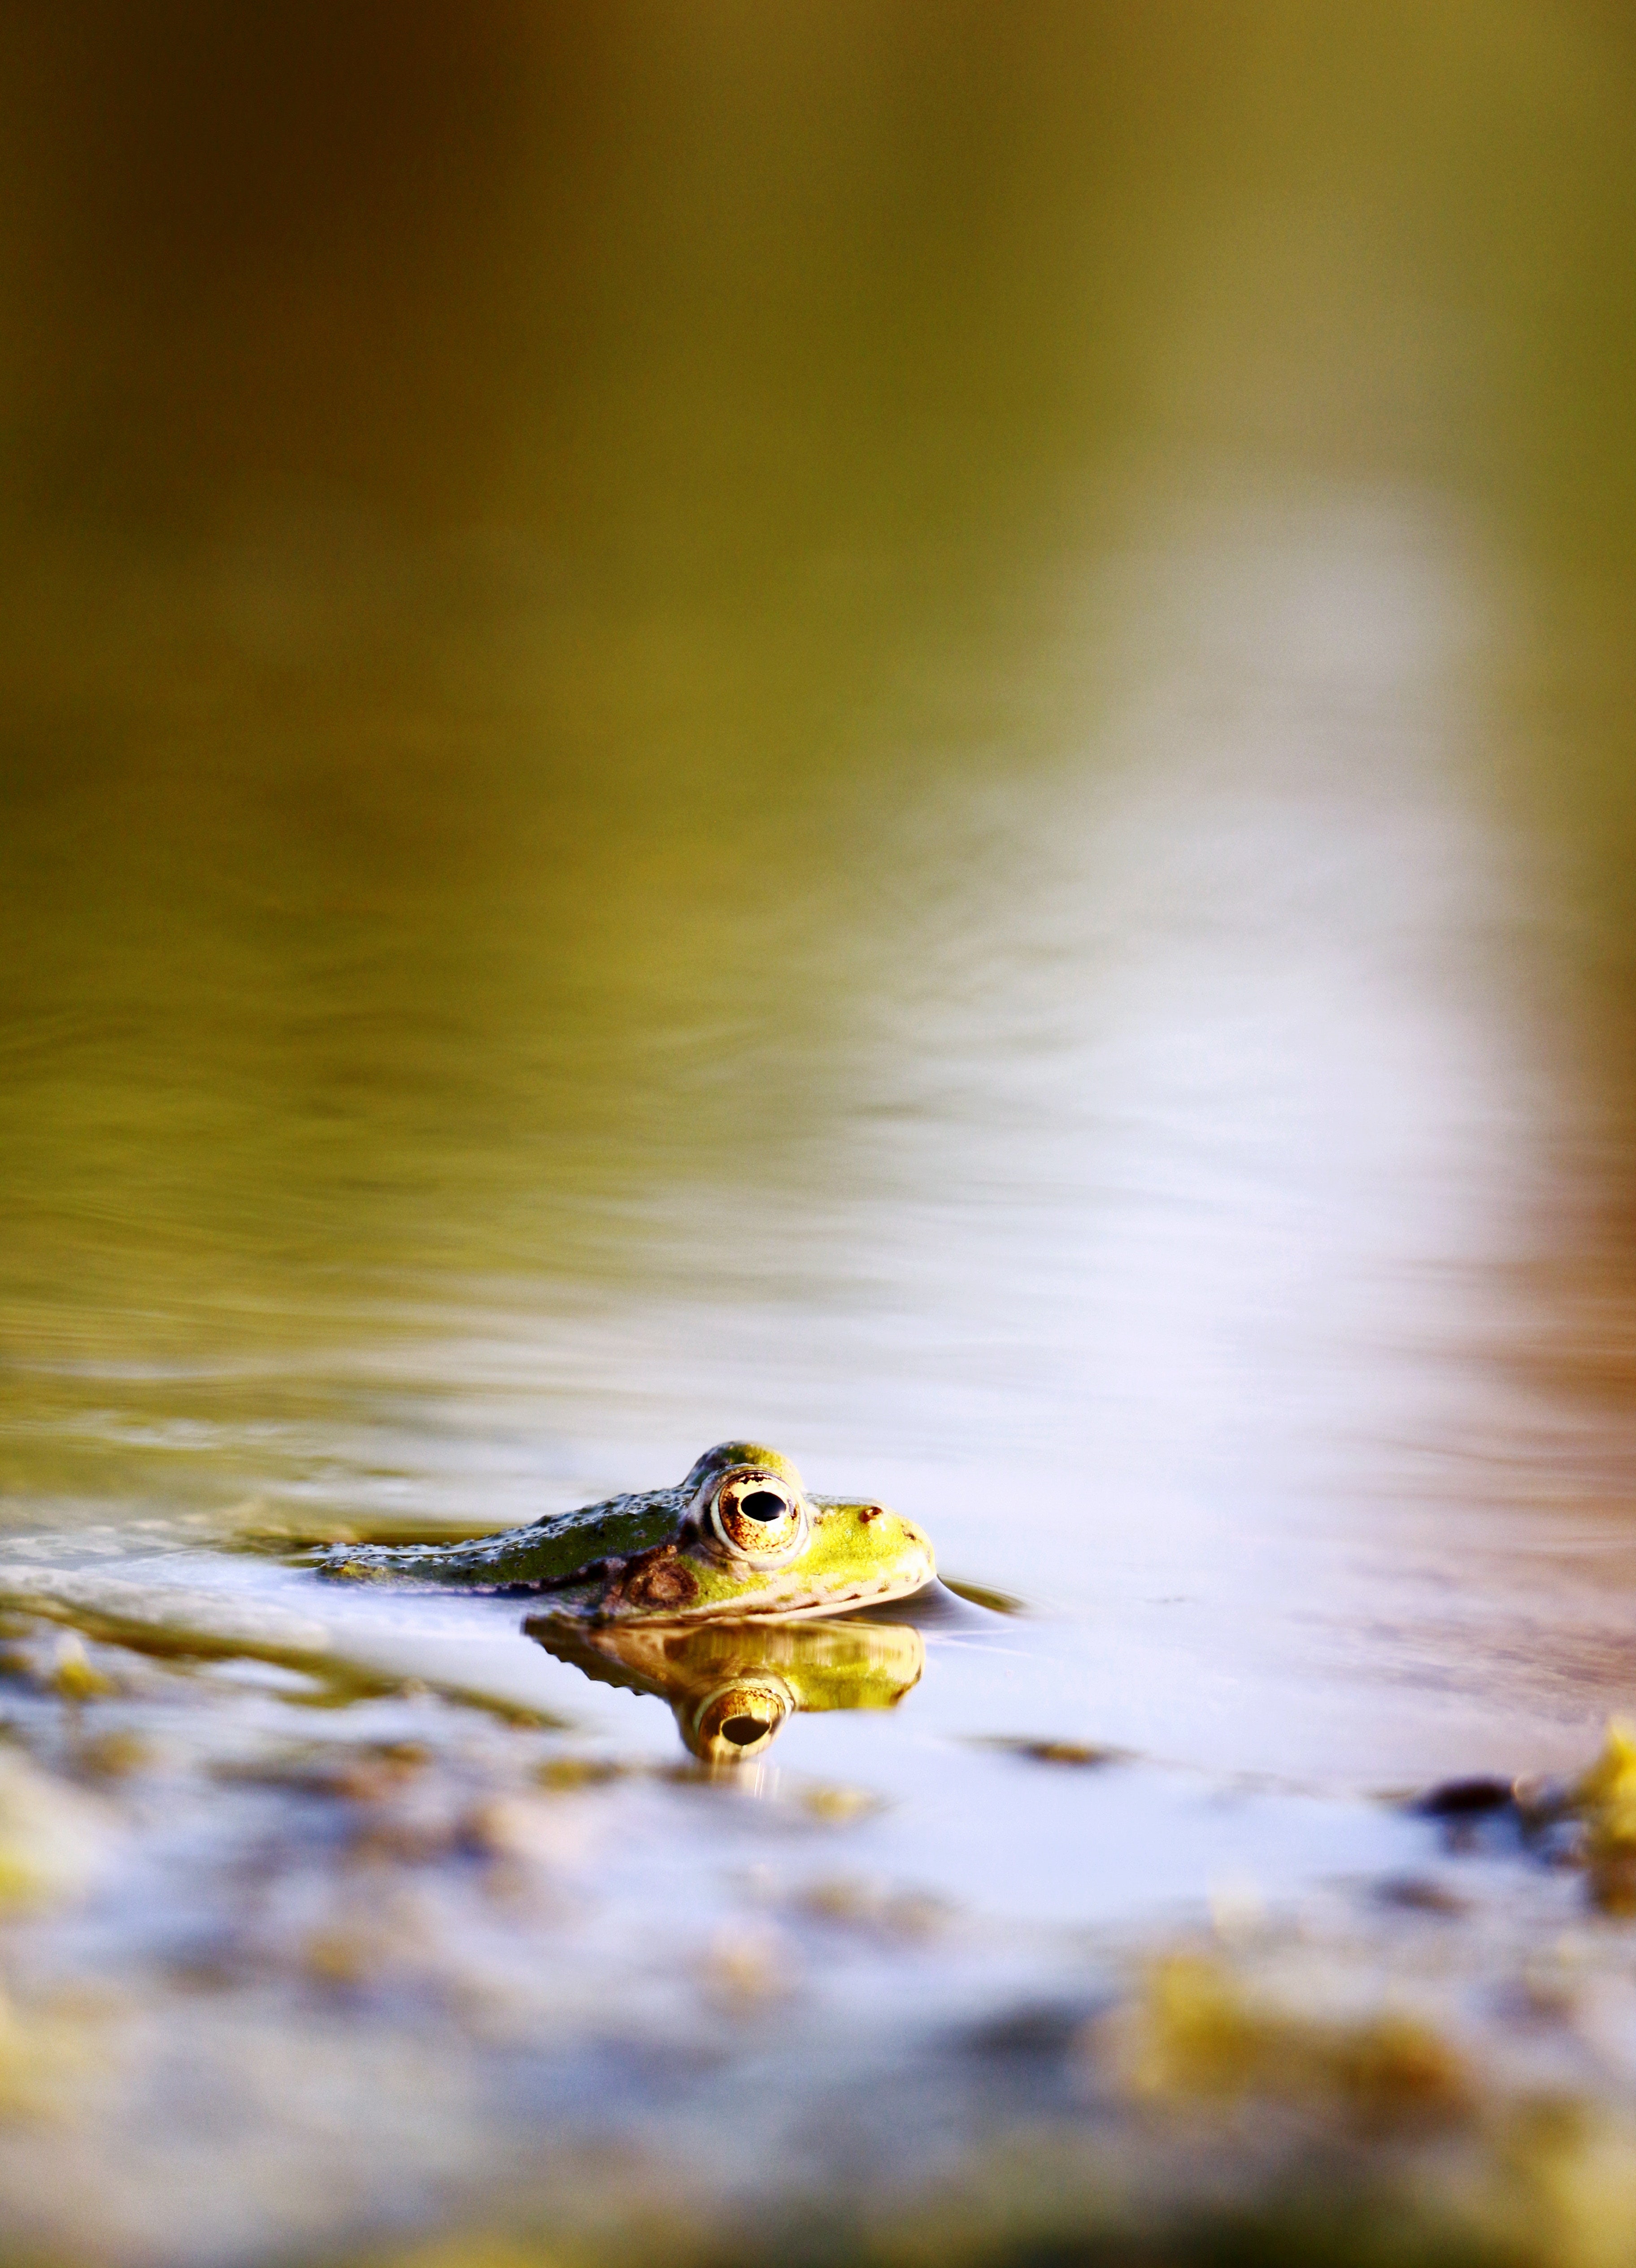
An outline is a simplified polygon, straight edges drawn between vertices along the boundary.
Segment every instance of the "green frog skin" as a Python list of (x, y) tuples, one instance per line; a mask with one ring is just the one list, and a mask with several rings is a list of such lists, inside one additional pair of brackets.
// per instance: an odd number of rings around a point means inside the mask
[(424, 1590), (539, 1594), (537, 1611), (589, 1624), (757, 1620), (823, 1616), (907, 1596), (934, 1580), (933, 1548), (921, 1528), (873, 1500), (809, 1496), (793, 1463), (759, 1443), (730, 1442), (706, 1452), (679, 1486), (619, 1497), (513, 1530), (456, 1544), (335, 1546), (320, 1555), (317, 1572), (331, 1580), (388, 1583)]

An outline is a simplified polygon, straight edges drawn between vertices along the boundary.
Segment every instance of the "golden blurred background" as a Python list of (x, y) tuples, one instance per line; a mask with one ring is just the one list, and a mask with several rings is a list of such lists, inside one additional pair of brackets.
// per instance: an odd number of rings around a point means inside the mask
[(1199, 498), (1409, 497), (1461, 530), (1502, 595), (1480, 670), (1486, 727), (1469, 786), (1529, 848), (1528, 979), (1609, 1101), (1598, 1150), (1569, 1176), (1599, 1268), (1618, 1246), (1631, 1079), (1636, 581), (1636, 18), (1611, 0), (1130, 5), (841, 0), (249, 5), (70, 4), (7, 11), (0, 92), (0, 561), (3, 1338), (20, 1361), (249, 1344), (403, 1306), (480, 1272), (642, 1271), (642, 1201), (655, 1188), (844, 1176), (852, 1049), (881, 1001), (915, 983), (928, 908), (946, 927), (982, 861), (982, 823), (949, 819), (953, 789), (999, 796), (1089, 734), (1110, 665), (1067, 668), (1064, 630), (1105, 564)]

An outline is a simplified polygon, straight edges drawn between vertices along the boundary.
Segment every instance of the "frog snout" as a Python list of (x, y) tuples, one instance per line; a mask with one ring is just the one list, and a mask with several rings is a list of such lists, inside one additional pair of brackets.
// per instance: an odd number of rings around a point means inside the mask
[(898, 1530), (898, 1557), (904, 1562), (917, 1557), (923, 1562), (928, 1580), (935, 1572), (935, 1555), (929, 1538), (920, 1526), (911, 1520), (898, 1515), (896, 1523)]

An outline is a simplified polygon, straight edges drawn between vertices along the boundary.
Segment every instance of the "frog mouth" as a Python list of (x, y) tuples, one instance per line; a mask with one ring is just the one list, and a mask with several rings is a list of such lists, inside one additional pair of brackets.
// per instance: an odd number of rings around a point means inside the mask
[(627, 1618), (657, 1621), (772, 1623), (843, 1614), (855, 1609), (905, 1598), (924, 1587), (935, 1576), (935, 1562), (929, 1544), (916, 1537), (920, 1549), (907, 1551), (891, 1569), (861, 1574), (855, 1580), (838, 1587), (796, 1581), (776, 1582), (731, 1597), (698, 1602), (699, 1584), (673, 1545), (649, 1556), (648, 1565), (635, 1563), (626, 1577), (610, 1587), (591, 1614), (591, 1620), (615, 1622)]
[(715, 1619), (771, 1623), (840, 1615), (862, 1607), (886, 1603), (907, 1597), (922, 1589), (932, 1579), (935, 1570), (929, 1564), (899, 1573), (862, 1580), (843, 1590), (774, 1594), (772, 1599), (715, 1604), (688, 1619)]

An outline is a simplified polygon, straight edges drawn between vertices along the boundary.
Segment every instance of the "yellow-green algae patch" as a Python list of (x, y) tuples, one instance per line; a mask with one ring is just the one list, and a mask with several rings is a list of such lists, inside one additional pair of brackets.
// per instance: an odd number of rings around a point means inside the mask
[(1636, 1916), (1636, 1724), (1618, 1718), (1609, 1723), (1601, 1754), (1572, 1786), (1567, 1807), (1582, 1822), (1584, 1857), (1593, 1898), (1606, 1912)]
[(1258, 2098), (1296, 2105), (1310, 2115), (1331, 2116), (1373, 2128), (1456, 2117), (1471, 2110), (1477, 2084), (1465, 2058), (1427, 2019), (1389, 2005), (1362, 2014), (1334, 2014), (1287, 2004), (1258, 1989), (1217, 1951), (1192, 1948), (1170, 1951), (1147, 1963), (1139, 1987), (1108, 2026), (1097, 2051), (1134, 2096), (1151, 2102)]

